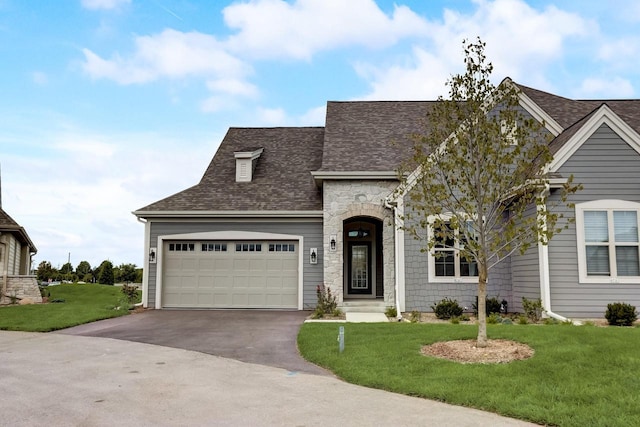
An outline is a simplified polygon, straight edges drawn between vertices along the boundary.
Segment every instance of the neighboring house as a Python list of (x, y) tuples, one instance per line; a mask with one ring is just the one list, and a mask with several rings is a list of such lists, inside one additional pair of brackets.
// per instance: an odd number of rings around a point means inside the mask
[[(145, 244), (148, 255), (144, 267), (143, 305), (158, 308), (258, 308), (307, 309), (316, 306), (316, 287), (323, 283), (334, 292), (345, 310), (381, 310), (394, 305), (401, 311), (431, 311), (431, 305), (447, 296), (470, 308), (475, 301), (477, 278), (466, 276), (457, 256), (454, 268), (439, 268), (432, 254), (421, 252), (422, 243), (412, 239), (397, 226), (404, 209), (403, 197), (393, 198), (398, 185), (396, 169), (411, 153), (410, 133), (423, 132), (425, 117), (434, 102), (328, 102), (325, 127), (271, 128), (230, 128), (199, 184), (133, 212), (138, 218), (146, 220)], [(575, 101), (519, 85), (522, 111), (542, 122), (551, 138), (550, 147), (553, 153), (551, 199), (558, 196), (553, 192), (570, 175), (585, 188), (571, 199), (577, 205), (564, 213), (577, 221), (553, 239), (548, 246), (539, 245), (524, 255), (513, 255), (489, 272), (488, 295), (507, 300), (510, 311), (520, 311), (522, 297), (542, 299), (545, 309), (565, 317), (602, 317), (608, 302), (621, 301), (640, 306), (640, 242), (638, 231), (640, 204), (640, 100)]]
[(0, 304), (9, 304), (17, 300), (29, 299), (33, 302), (42, 302), (41, 296), (35, 276), (31, 275), (31, 268), (32, 256), (38, 251), (24, 228), (18, 225), (2, 208), (0, 203), (0, 266), (1, 270), (0, 281)]

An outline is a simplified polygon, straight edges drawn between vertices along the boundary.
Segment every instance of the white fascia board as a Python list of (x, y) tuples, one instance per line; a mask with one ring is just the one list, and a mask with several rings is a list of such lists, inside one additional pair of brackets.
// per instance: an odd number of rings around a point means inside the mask
[(139, 218), (319, 218), (323, 218), (323, 211), (234, 211), (195, 211), (137, 211), (131, 212)]
[(397, 180), (398, 176), (397, 171), (312, 171), (311, 174), (316, 180), (350, 180), (354, 179), (369, 180), (381, 179), (386, 180), (393, 179)]
[(555, 137), (562, 133), (563, 129), (561, 125), (556, 121), (545, 111), (541, 108), (522, 91), (520, 89), (519, 93), (520, 105), (530, 114), (537, 120), (541, 123), (543, 123), (545, 128)]
[(263, 148), (259, 148), (259, 149), (252, 151), (238, 151), (234, 152), (234, 155), (236, 159), (249, 159), (254, 160), (258, 158), (262, 153), (264, 149)]
[(555, 154), (554, 159), (548, 167), (549, 172), (556, 172), (582, 145), (587, 140), (595, 133), (602, 124), (608, 125), (612, 130), (638, 153), (640, 154), (640, 135), (636, 132), (622, 119), (616, 114), (604, 103), (593, 116), (578, 130), (574, 136), (569, 139), (559, 151)]

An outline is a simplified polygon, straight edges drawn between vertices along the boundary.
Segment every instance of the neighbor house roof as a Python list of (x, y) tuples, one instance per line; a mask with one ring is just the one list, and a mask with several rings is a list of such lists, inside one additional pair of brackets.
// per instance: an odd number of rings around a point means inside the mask
[[(324, 128), (315, 127), (284, 128), (230, 128), (203, 176), (197, 185), (140, 209), (134, 213), (144, 218), (145, 212), (162, 211), (179, 212), (196, 211), (322, 211), (322, 195), (309, 172), (320, 167), (322, 159)], [(257, 161), (251, 182), (236, 182), (236, 164), (234, 152), (242, 151), (245, 147), (264, 148)]]
[(29, 237), (25, 229), (22, 227), (10, 216), (0, 207), (0, 233), (5, 232), (9, 232), (15, 235), (21, 243), (29, 246), (30, 252), (34, 253), (38, 250)]

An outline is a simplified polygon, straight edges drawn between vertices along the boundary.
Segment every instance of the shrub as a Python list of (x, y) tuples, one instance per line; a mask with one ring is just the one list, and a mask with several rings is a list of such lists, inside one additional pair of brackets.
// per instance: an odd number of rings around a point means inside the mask
[(137, 286), (133, 285), (123, 284), (125, 285), (122, 285), (121, 291), (125, 296), (127, 300), (128, 303), (132, 304), (136, 302), (137, 300), (137, 293), (138, 291)]
[(455, 316), (457, 317), (452, 317), (450, 320), (451, 323), (454, 324), (459, 324), (460, 322), (460, 317)]
[(492, 313), (488, 315), (487, 319), (487, 323), (490, 324), (497, 324), (502, 323), (502, 319), (500, 315), (497, 313)]
[(455, 299), (444, 298), (444, 299), (432, 306), (431, 307), (435, 314), (438, 319), (449, 319), (453, 317), (458, 317), (462, 315), (463, 309), (458, 303)]
[(416, 323), (420, 322), (421, 317), (421, 313), (417, 310), (413, 310), (410, 314), (410, 322), (412, 323)]
[(317, 305), (315, 309), (313, 314), (313, 318), (321, 318), (325, 315), (336, 315), (336, 313), (340, 314), (341, 313), (337, 308), (337, 300), (336, 296), (332, 294), (330, 289), (323, 284), (317, 286), (316, 290), (317, 300)]
[[(487, 316), (493, 313), (500, 313), (501, 303), (498, 299), (498, 297), (491, 297), (493, 298), (486, 297), (486, 312)], [(478, 312), (478, 298), (476, 295), (476, 302), (472, 306), (474, 314), (477, 316)]]
[(533, 300), (529, 300), (522, 296), (522, 304), (524, 312), (528, 319), (536, 324), (540, 320), (543, 312), (541, 299)]
[(523, 315), (520, 315), (518, 318), (518, 324), (523, 325), (524, 325), (528, 324), (528, 320), (527, 316)]
[(605, 317), (610, 325), (617, 326), (632, 326), (633, 322), (637, 321), (637, 316), (636, 307), (626, 303), (616, 302), (607, 305), (607, 309), (605, 313)]
[(397, 317), (397, 311), (396, 307), (392, 306), (388, 306), (385, 311), (385, 315), (388, 317), (393, 318)]

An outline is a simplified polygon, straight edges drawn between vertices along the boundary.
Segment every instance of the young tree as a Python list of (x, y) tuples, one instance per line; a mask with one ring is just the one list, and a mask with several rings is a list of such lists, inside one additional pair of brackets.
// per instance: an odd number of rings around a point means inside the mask
[[(549, 180), (544, 168), (553, 160), (541, 124), (524, 115), (519, 108), (518, 88), (508, 80), (497, 87), (489, 81), (493, 66), (485, 61), (484, 44), (478, 37), (477, 43), (463, 41), (465, 73), (452, 76), (447, 83), (449, 94), (447, 99), (440, 97), (427, 116), (428, 128), (424, 134), (415, 135), (412, 163), (413, 173), (406, 176), (401, 169), (401, 193), (407, 192), (404, 228), (408, 233), (425, 242), (425, 249), (439, 256), (458, 256), (467, 276), (478, 276), (478, 347), (487, 346), (486, 321), (486, 295), (488, 271), (516, 251), (523, 253), (535, 243), (547, 244), (553, 235), (561, 231), (561, 215), (554, 212), (548, 204)], [(578, 189), (569, 178), (561, 192), (560, 203), (567, 204), (567, 196)]]
[(108, 285), (114, 285), (114, 280), (113, 265), (110, 261), (106, 260), (100, 264), (99, 270), (98, 283)]

